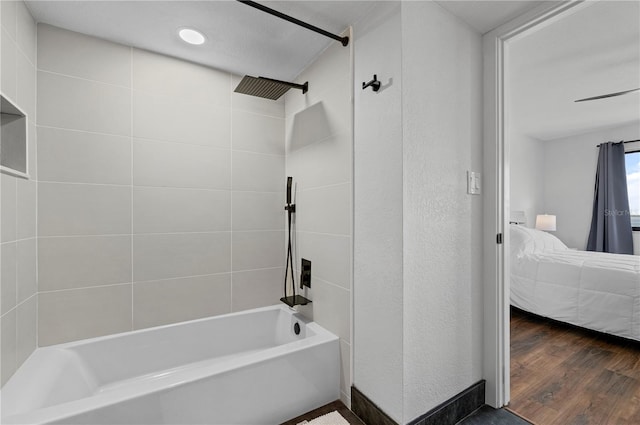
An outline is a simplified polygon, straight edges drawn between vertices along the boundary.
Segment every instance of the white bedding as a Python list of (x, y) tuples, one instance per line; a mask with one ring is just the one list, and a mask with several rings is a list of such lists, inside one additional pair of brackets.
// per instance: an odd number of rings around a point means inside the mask
[(640, 256), (602, 253), (570, 250), (559, 240), (548, 233), (515, 225), (510, 228), (511, 256), (511, 282), (510, 286), (511, 304), (524, 310), (543, 316), (591, 329), (604, 332), (631, 339), (640, 340)]

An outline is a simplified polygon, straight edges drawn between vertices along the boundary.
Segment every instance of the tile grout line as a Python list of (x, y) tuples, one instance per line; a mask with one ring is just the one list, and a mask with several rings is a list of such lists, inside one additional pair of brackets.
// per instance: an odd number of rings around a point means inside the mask
[[(243, 149), (233, 149), (230, 144), (229, 146), (217, 146), (209, 144), (195, 143), (180, 141), (137, 136), (133, 135), (133, 130), (129, 136), (122, 134), (112, 133), (72, 128), (60, 127), (53, 125), (39, 125), (39, 127), (59, 131), (65, 131), (77, 133), (85, 133), (100, 136), (107, 136), (121, 138), (133, 138), (136, 142), (151, 143), (160, 143), (176, 145), (196, 146), (209, 149), (222, 150), (234, 150), (238, 152), (262, 156), (280, 158), (285, 156), (282, 154), (272, 153)], [(314, 143), (314, 144), (323, 142), (324, 140)], [(131, 98), (131, 102), (133, 102), (133, 95)], [(305, 149), (301, 147), (298, 151)], [(231, 129), (232, 125), (230, 124), (229, 128)]]
[(63, 292), (77, 291), (81, 291), (85, 290), (105, 288), (120, 286), (131, 285), (131, 282), (123, 282), (104, 284), (99, 284), (90, 286), (86, 286), (67, 288), (49, 290), (41, 291), (42, 294), (51, 294)]
[(233, 270), (233, 116), (234, 112), (233, 103), (233, 92), (231, 89), (233, 76), (228, 72), (229, 103), (230, 107), (229, 122), (229, 143), (230, 149), (229, 158), (230, 198), (229, 206), (230, 222), (230, 227), (231, 231), (230, 236), (230, 262), (229, 266), (231, 271), (230, 276), (229, 312), (233, 312), (233, 279), (234, 275)]
[(82, 129), (62, 127), (58, 127), (53, 125), (41, 124), (37, 124), (39, 128), (48, 129), (78, 133), (85, 133), (95, 135), (105, 136), (118, 137), (124, 139), (130, 138), (125, 134), (112, 133), (108, 133), (96, 131)]
[[(200, 191), (219, 192), (229, 192), (233, 189), (227, 188), (207, 188), (183, 186), (165, 186), (143, 185), (133, 185), (137, 189), (168, 189)], [(97, 186), (102, 186), (126, 188), (131, 184), (100, 183), (90, 182), (58, 181), (50, 180), (38, 180), (42, 183), (56, 185), (74, 185)], [(237, 192), (249, 194), (282, 194), (282, 191), (273, 191), (241, 190), (233, 190)]]
[(39, 280), (39, 235), (38, 228), (39, 216), (38, 212), (39, 198), (39, 180), (40, 176), (38, 171), (38, 157), (37, 153), (38, 149), (38, 136), (37, 138), (38, 129), (37, 125), (38, 119), (37, 111), (38, 85), (37, 71), (38, 57), (38, 45), (37, 41), (38, 35), (38, 25), (34, 18), (35, 40), (35, 53), (34, 76), (34, 91), (35, 95), (34, 104), (35, 104), (34, 131), (33, 138), (34, 136), (34, 159), (36, 174), (34, 181), (36, 188), (35, 216), (36, 218), (35, 222), (36, 256), (35, 260), (36, 292), (36, 310), (35, 325), (36, 325), (35, 346), (36, 350), (39, 346), (39, 318), (40, 314), (39, 307), (39, 287), (40, 289)]
[(123, 282), (100, 284), (67, 288), (56, 289), (41, 291), (43, 293), (51, 293), (67, 291), (91, 289), (97, 288), (128, 285), (133, 283), (140, 284), (147, 284), (151, 282), (159, 282), (204, 277), (230, 275), (233, 273), (239, 273), (258, 272), (272, 270), (277, 270), (282, 268), (282, 266), (276, 266), (272, 267), (268, 267), (252, 269), (232, 270), (214, 273), (201, 274), (197, 275), (179, 276), (171, 277), (140, 280), (136, 280), (132, 282), (125, 281)]
[[(28, 301), (37, 296), (37, 293), (35, 293), (33, 294), (22, 301), (17, 303), (16, 305), (1, 315), (0, 314), (0, 319), (5, 317), (8, 314), (15, 310), (16, 312), (16, 318), (17, 316), (17, 308), (27, 303)], [(37, 302), (37, 297), (36, 300)]]
[[(18, 243), (15, 241), (15, 278), (14, 282), (15, 292), (14, 306), (15, 312), (15, 333), (14, 356), (15, 362), (13, 371), (11, 375), (17, 370), (18, 364), (18, 333), (19, 329), (18, 316), (18, 299), (19, 277), (19, 264)], [(15, 220), (14, 224), (16, 233), (15, 237), (17, 240), (19, 231), (18, 224), (18, 206), (19, 208), (18, 200), (19, 196), (18, 179), (15, 177)], [(17, 71), (16, 74), (16, 98), (18, 97), (17, 82)], [(16, 14), (16, 37), (17, 35), (17, 12)]]
[[(173, 235), (206, 235), (231, 233), (233, 229), (228, 229), (226, 230), (198, 231), (157, 232), (126, 233), (100, 234), (89, 234), (67, 235), (50, 235), (42, 236), (41, 239), (80, 238), (86, 238), (93, 237), (91, 238), (108, 237), (133, 237), (150, 236)], [(264, 233), (285, 232), (285, 229), (251, 229), (249, 230), (233, 230), (233, 232), (242, 233)], [(17, 242), (15, 241), (2, 243), (4, 244)], [(25, 240), (34, 239), (32, 238), (22, 239)]]
[(41, 68), (37, 68), (36, 71), (40, 73), (43, 73), (58, 77), (61, 77), (69, 79), (74, 79), (82, 81), (111, 87), (115, 87), (121, 89), (130, 89), (132, 88), (120, 84), (116, 84), (109, 82), (97, 80), (75, 75), (66, 74), (51, 70)]
[(133, 283), (134, 275), (134, 210), (134, 157), (133, 138), (134, 116), (133, 112), (134, 108), (133, 106), (134, 98), (133, 94), (134, 74), (133, 48), (129, 46), (130, 78), (130, 133), (129, 137), (130, 143), (130, 193), (131, 197), (130, 206), (130, 221), (131, 225), (130, 248), (131, 273), (130, 277), (131, 291), (131, 323), (130, 328), (134, 331), (134, 287)]
[[(13, 284), (15, 289), (13, 307), (4, 314), (6, 315), (15, 309), (15, 313), (14, 333), (15, 337), (13, 349), (14, 359), (14, 370), (10, 372), (13, 374), (17, 365), (17, 336), (18, 332), (17, 309), (18, 272), (18, 263), (17, 244), (15, 241), (18, 237), (18, 219), (17, 221), (18, 213), (18, 191), (17, 178), (11, 176), (14, 181), (15, 192), (14, 195), (14, 226), (15, 234), (13, 243), (15, 244), (14, 273), (15, 275)], [(13, 59), (14, 64), (17, 64), (17, 45), (17, 41), (10, 37), (10, 41), (13, 41), (15, 46), (16, 46)], [(15, 96), (16, 100), (18, 96), (17, 83), (18, 78), (17, 75), (17, 65), (16, 66), (16, 74), (14, 83), (16, 88)], [(16, 12), (15, 20), (16, 30), (16, 38), (17, 40), (17, 10)], [(2, 30), (10, 36), (9, 32), (2, 27)]]
[[(139, 93), (167, 98), (173, 98), (172, 94), (161, 93), (155, 92), (151, 90), (137, 89), (132, 85), (129, 87), (119, 84), (112, 83), (104, 81), (51, 70), (44, 68), (40, 68), (33, 63), (36, 73), (41, 72), (63, 77), (75, 79), (100, 84), (121, 88), (132, 89), (132, 97), (134, 91)], [(240, 112), (248, 113), (254, 115), (264, 117), (284, 120), (286, 117), (264, 112), (257, 112), (249, 108), (241, 107), (233, 107)], [(230, 90), (230, 98), (231, 102), (227, 105), (223, 105), (213, 102), (199, 101), (187, 102), (188, 105), (203, 105), (210, 106), (221, 109), (232, 106), (233, 94), (233, 90)], [(230, 88), (233, 86), (232, 81), (233, 75), (227, 72)], [(219, 71), (217, 69), (200, 64), (210, 71)], [(135, 48), (131, 46), (127, 46), (131, 51), (131, 57), (133, 58)], [(14, 41), (17, 46), (17, 41)], [(23, 53), (26, 58), (26, 53)]]

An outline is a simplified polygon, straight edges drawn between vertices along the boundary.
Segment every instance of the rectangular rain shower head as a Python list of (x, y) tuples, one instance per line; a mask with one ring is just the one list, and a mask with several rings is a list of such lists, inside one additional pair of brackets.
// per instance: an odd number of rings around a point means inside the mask
[(291, 88), (301, 89), (304, 94), (308, 91), (308, 82), (301, 84), (297, 84), (273, 79), (262, 77), (243, 76), (243, 78), (234, 91), (239, 93), (275, 100), (279, 99), (284, 94)]

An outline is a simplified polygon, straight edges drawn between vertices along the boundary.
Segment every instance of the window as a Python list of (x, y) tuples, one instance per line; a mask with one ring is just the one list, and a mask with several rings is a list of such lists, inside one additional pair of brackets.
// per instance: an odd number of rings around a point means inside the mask
[(626, 153), (625, 158), (625, 166), (626, 170), (631, 220), (632, 226), (634, 230), (640, 230), (640, 151)]

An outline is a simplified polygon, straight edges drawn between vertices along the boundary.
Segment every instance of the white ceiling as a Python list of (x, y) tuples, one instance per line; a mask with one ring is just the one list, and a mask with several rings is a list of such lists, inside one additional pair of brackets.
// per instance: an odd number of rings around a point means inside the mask
[[(525, 134), (546, 140), (630, 122), (640, 117), (640, 94), (575, 104), (576, 99), (640, 87), (640, 1), (610, 1), (597, 2), (516, 42), (511, 44), (512, 106), (517, 126)], [(51, 1), (27, 0), (27, 4), (37, 21), (176, 57), (242, 75), (264, 76), (284, 80), (294, 80), (328, 45), (334, 41), (233, 0), (174, 1)], [(262, 4), (332, 32), (339, 33), (362, 19), (377, 2), (371, 0), (353, 1), (299, 0), (261, 1)], [(521, 0), (511, 1), (472, 1), (440, 0), (436, 2), (483, 34), (536, 6), (554, 2)], [(194, 27), (206, 34), (207, 42), (201, 46), (187, 45), (177, 38), (177, 30), (185, 26)]]
[(495, 1), (489, 0), (442, 0), (437, 2), (446, 9), (463, 20), (482, 34), (483, 34), (535, 7), (545, 4), (550, 5), (558, 1), (504, 0), (499, 0)]
[(589, 3), (582, 9), (511, 44), (508, 52), (509, 58), (508, 67), (511, 77), (507, 87), (515, 126), (520, 133), (542, 140), (550, 140), (640, 121), (640, 92), (595, 101), (575, 103), (574, 100), (632, 89), (640, 88), (640, 1), (603, 1)]
[[(188, 1), (28, 1), (27, 5), (37, 21), (132, 46), (165, 54), (242, 75), (246, 74), (288, 80), (295, 78), (315, 57), (334, 41), (236, 1), (228, 0)], [(341, 33), (371, 6), (371, 2), (361, 1), (259, 1), (262, 4), (310, 23), (333, 33)], [(197, 46), (187, 45), (177, 37), (177, 30), (182, 27), (193, 27), (204, 33), (207, 39), (205, 45)]]
[[(332, 40), (232, 0), (179, 1), (43, 1), (27, 0), (27, 5), (37, 21), (121, 43), (165, 54), (242, 75), (263, 76), (291, 81), (330, 44)], [(376, 1), (314, 1), (310, 0), (268, 1), (259, 0), (260, 3), (334, 33), (341, 33), (350, 25), (359, 21), (374, 5)], [(537, 1), (437, 1), (443, 6), (481, 32), (494, 28), (535, 5)], [(207, 41), (203, 46), (189, 46), (175, 36), (179, 27), (195, 27), (206, 35)]]

